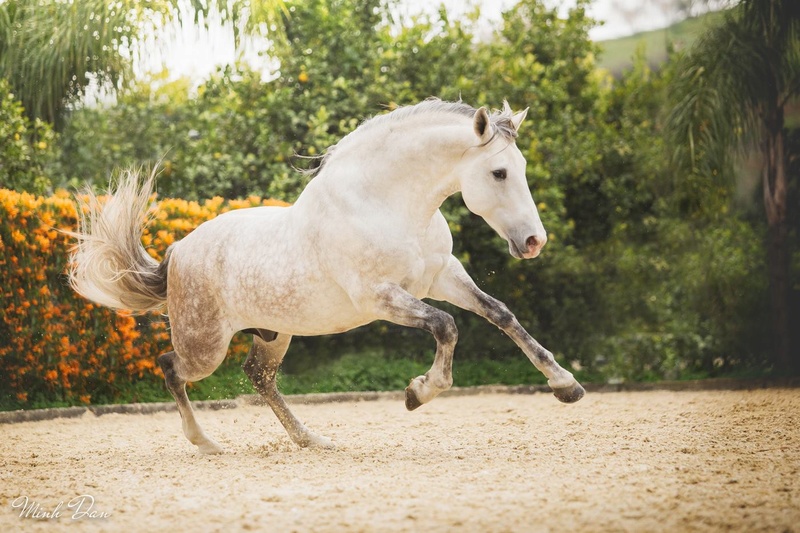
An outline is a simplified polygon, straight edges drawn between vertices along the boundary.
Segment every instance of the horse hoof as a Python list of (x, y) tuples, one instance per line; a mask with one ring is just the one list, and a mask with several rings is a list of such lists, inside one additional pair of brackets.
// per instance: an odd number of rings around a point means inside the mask
[(326, 437), (317, 435), (310, 435), (304, 440), (296, 441), (299, 446), (304, 448), (317, 449), (335, 449), (336, 447), (332, 440)]
[(407, 410), (412, 411), (416, 409), (422, 405), (415, 393), (410, 387), (410, 386), (405, 389), (405, 405)]
[(320, 449), (324, 449), (331, 450), (336, 449), (335, 443), (331, 440), (325, 437), (317, 436), (313, 442), (310, 447)]
[(562, 388), (552, 388), (553, 393), (558, 400), (564, 403), (574, 403), (581, 399), (585, 395), (585, 390), (579, 383), (575, 382), (573, 385)]
[(213, 441), (209, 441), (198, 445), (198, 449), (201, 454), (206, 455), (213, 455), (222, 454), (224, 450), (220, 445)]

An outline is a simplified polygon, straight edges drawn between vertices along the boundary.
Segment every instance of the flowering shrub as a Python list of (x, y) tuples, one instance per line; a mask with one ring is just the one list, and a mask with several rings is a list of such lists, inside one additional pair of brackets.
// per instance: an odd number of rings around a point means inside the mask
[[(171, 350), (166, 317), (156, 314), (137, 318), (97, 306), (79, 296), (69, 287), (66, 274), (71, 239), (64, 231), (75, 231), (77, 219), (76, 207), (67, 193), (62, 190), (49, 198), (0, 189), (0, 295), (0, 404), (23, 407), (55, 402), (88, 404), (116, 400), (126, 385), (141, 380), (155, 380), (163, 376), (155, 358), (160, 354)], [(155, 217), (143, 236), (142, 242), (152, 256), (160, 259), (169, 245), (187, 234), (203, 222), (231, 209), (264, 205), (287, 205), (282, 202), (252, 197), (245, 200), (211, 199), (201, 203), (166, 198), (158, 203)], [(240, 339), (231, 344), (234, 354), (246, 353), (247, 347)]]
[(55, 145), (58, 138), (52, 126), (38, 119), (32, 121), (25, 116), (23, 107), (11, 90), (8, 81), (0, 77), (0, 188), (22, 189), (27, 191), (42, 192), (50, 188), (51, 182), (49, 177), (59, 153)]

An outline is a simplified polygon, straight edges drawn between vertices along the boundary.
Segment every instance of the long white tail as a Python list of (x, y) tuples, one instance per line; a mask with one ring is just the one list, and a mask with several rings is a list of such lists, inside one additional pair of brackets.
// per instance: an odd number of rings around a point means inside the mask
[(89, 300), (111, 308), (141, 313), (162, 308), (166, 304), (168, 254), (161, 264), (148, 255), (141, 243), (155, 178), (155, 171), (142, 178), (140, 169), (130, 169), (122, 173), (114, 190), (110, 190), (108, 199), (102, 206), (96, 195), (87, 190), (86, 199), (79, 198), (79, 230), (73, 235), (77, 241), (70, 258), (69, 281), (74, 290)]

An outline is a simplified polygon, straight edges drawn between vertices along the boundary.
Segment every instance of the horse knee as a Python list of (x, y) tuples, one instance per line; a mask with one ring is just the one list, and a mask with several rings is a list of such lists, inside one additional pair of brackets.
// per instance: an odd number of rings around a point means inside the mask
[(254, 354), (254, 348), (251, 348), (250, 354), (242, 365), (242, 369), (251, 381), (256, 389), (261, 392), (268, 387), (270, 383), (274, 383), (276, 372), (272, 371), (263, 359)]
[(242, 369), (247, 376), (253, 381), (257, 379), (260, 373), (258, 363), (254, 357), (252, 357), (252, 347), (251, 352), (242, 364)]
[(435, 318), (435, 323), (433, 329), (433, 333), (437, 341), (443, 344), (454, 345), (458, 339), (458, 331), (453, 316), (443, 312)]
[(486, 305), (487, 319), (499, 328), (504, 330), (512, 326), (516, 320), (515, 316), (504, 303), (493, 299), (485, 303)]
[(248, 377), (255, 388), (259, 393), (267, 397), (277, 395), (276, 374), (282, 358), (264, 348), (264, 345), (260, 345), (255, 340), (247, 357), (242, 366), (243, 371)]
[(275, 334), (275, 338), (270, 341), (263, 340), (263, 337), (254, 335), (253, 340), (248, 356), (242, 366), (246, 374), (251, 377), (260, 374), (264, 374), (273, 379), (279, 367), (282, 362), (288, 348), (291, 336)]

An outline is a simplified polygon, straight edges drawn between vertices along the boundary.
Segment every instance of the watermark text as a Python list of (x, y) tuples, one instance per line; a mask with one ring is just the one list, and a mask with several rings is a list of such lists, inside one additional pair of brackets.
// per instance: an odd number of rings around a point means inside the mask
[(74, 497), (66, 503), (62, 500), (52, 507), (45, 507), (37, 501), (30, 499), (26, 496), (20, 496), (11, 502), (11, 507), (19, 512), (19, 518), (45, 521), (52, 520), (58, 520), (63, 517), (71, 520), (90, 519), (103, 519), (111, 517), (109, 512), (98, 510), (95, 505), (95, 498), (87, 494)]

